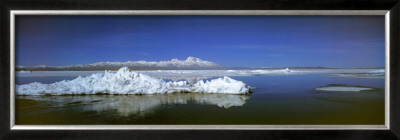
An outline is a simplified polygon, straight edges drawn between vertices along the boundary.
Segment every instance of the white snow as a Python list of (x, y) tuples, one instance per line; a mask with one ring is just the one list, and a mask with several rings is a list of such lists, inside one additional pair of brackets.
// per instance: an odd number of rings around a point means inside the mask
[(342, 74), (332, 74), (329, 76), (336, 77), (351, 78), (361, 78), (376, 79), (383, 79), (385, 78), (385, 74), (383, 73), (344, 73)]
[(314, 90), (327, 91), (332, 91), (347, 92), (357, 92), (365, 90), (372, 90), (372, 88), (362, 87), (355, 87), (339, 86), (333, 86), (329, 87), (329, 86), (327, 87), (323, 87), (317, 88)]
[(200, 81), (195, 84), (194, 85), (194, 92), (211, 93), (224, 93), (228, 94), (235, 93), (246, 93), (249, 91), (249, 87), (246, 86), (243, 82), (235, 80), (231, 78), (224, 76), (226, 77), (210, 80), (212, 81), (205, 81), (207, 82)]
[(286, 75), (290, 73), (291, 72), (296, 72), (292, 70), (289, 70), (289, 68), (285, 68), (287, 69), (272, 70), (255, 70), (251, 71), (252, 73), (257, 74), (272, 75)]
[(31, 71), (27, 71), (21, 70), (23, 71), (16, 71), (16, 73), (31, 73)]
[(372, 70), (368, 72), (370, 73), (385, 73), (385, 70), (383, 69), (375, 69), (377, 70)]
[(188, 84), (188, 81), (171, 82), (167, 82), (163, 80), (154, 78), (148, 75), (142, 73), (131, 71), (126, 67), (123, 67), (115, 73), (108, 71), (103, 72), (105, 73), (97, 73), (84, 77), (80, 76), (73, 80), (65, 80), (49, 84), (44, 84), (37, 82), (21, 85), (16, 85), (16, 91), (17, 95), (40, 95), (49, 94), (53, 95), (74, 94), (94, 94), (98, 93), (121, 94), (145, 94), (168, 93), (185, 92), (208, 93), (240, 94), (245, 94), (249, 93), (249, 87), (242, 82), (226, 77), (216, 79), (204, 82), (202, 80), (192, 85)]
[(68, 68), (75, 69), (86, 69), (107, 68), (116, 68), (125, 67), (146, 68), (157, 68), (178, 69), (210, 69), (223, 68), (223, 66), (217, 64), (209, 61), (205, 61), (198, 58), (189, 56), (186, 60), (183, 60), (173, 59), (169, 61), (137, 61), (117, 62), (119, 61), (111, 62), (99, 62), (91, 64), (83, 65), (79, 65), (57, 66), (47, 66), (43, 65), (37, 66), (18, 66), (18, 68), (44, 68), (65, 69), (70, 69)]
[[(89, 76), (95, 73), (103, 72), (101, 71), (39, 71), (23, 72), (17, 71), (16, 73), (16, 77), (36, 77), (53, 76)], [(114, 72), (115, 74), (115, 71)]]

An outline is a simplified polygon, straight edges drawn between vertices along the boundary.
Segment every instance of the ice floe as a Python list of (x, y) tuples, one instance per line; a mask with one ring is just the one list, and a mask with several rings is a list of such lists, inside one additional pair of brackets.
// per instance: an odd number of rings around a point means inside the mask
[(101, 93), (114, 94), (145, 94), (168, 93), (190, 92), (199, 93), (213, 93), (236, 94), (245, 94), (249, 93), (249, 87), (245, 83), (226, 77), (211, 80), (205, 82), (202, 80), (194, 84), (190, 84), (186, 81), (171, 81), (167, 82), (161, 79), (154, 78), (146, 74), (129, 70), (127, 67), (123, 67), (116, 72), (106, 71), (103, 73), (95, 73), (89, 76), (79, 76), (78, 78), (71, 80), (65, 80), (49, 84), (45, 84), (37, 82), (21, 85), (16, 85), (16, 91), (17, 95), (48, 95), (91, 94), (97, 94)]
[(316, 91), (320, 91), (335, 92), (353, 92), (370, 91), (380, 91), (380, 89), (371, 87), (359, 86), (354, 86), (342, 84), (330, 84), (322, 87), (316, 88), (315, 89)]
[(347, 92), (357, 92), (365, 90), (371, 90), (374, 88), (358, 87), (348, 87), (340, 86), (337, 86), (333, 87), (325, 87), (317, 88), (314, 90), (325, 91), (332, 91)]

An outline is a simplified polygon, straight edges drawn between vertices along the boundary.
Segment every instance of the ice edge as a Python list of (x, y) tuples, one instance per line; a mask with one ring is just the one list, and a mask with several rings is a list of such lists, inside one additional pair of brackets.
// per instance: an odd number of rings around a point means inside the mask
[(115, 73), (106, 70), (104, 73), (96, 73), (86, 77), (79, 76), (78, 78), (71, 80), (65, 80), (49, 84), (44, 84), (37, 82), (21, 85), (16, 85), (16, 95), (65, 95), (88, 94), (153, 94), (176, 93), (188, 92), (191, 93), (208, 93), (231, 94), (249, 94), (251, 88), (241, 81), (235, 80), (227, 76), (207, 81), (199, 81), (194, 84), (190, 84), (187, 81), (169, 82), (151, 77), (148, 75), (136, 72), (130, 71), (130, 69), (126, 67), (122, 67)]

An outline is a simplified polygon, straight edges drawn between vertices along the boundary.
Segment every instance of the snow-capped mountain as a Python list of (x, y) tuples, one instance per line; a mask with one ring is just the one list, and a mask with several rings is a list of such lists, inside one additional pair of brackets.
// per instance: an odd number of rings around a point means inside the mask
[(223, 69), (224, 67), (218, 64), (208, 61), (202, 60), (199, 58), (193, 57), (189, 57), (185, 60), (183, 60), (173, 59), (169, 61), (161, 61), (155, 62), (149, 61), (151, 62), (145, 61), (138, 61), (116, 62), (99, 62), (91, 64), (83, 65), (56, 66), (46, 66), (42, 65), (38, 66), (17, 66), (18, 71), (19, 70), (111, 70), (118, 69), (122, 67), (129, 67), (130, 69), (145, 70), (169, 69), (186, 69), (184, 70), (193, 69)]

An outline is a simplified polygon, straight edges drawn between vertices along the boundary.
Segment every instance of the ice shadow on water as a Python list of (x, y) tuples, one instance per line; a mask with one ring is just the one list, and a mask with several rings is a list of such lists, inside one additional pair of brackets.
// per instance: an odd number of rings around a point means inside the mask
[(174, 94), (165, 94), (143, 95), (97, 95), (75, 96), (17, 96), (17, 99), (29, 99), (44, 102), (52, 107), (66, 109), (79, 106), (82, 110), (87, 111), (95, 111), (99, 112), (108, 111), (116, 111), (120, 116), (139, 115), (145, 115), (161, 107), (166, 105), (183, 104), (188, 104), (188, 102), (193, 102), (197, 104), (212, 105), (216, 105), (219, 107), (227, 109), (234, 106), (243, 106), (247, 102), (251, 95), (240, 95), (218, 94), (178, 93)]

